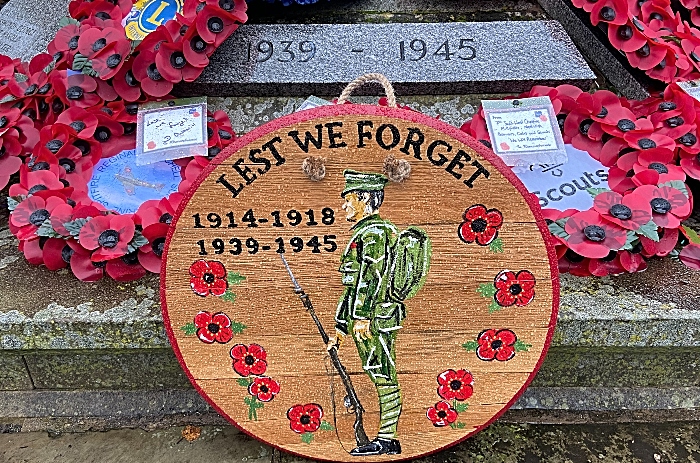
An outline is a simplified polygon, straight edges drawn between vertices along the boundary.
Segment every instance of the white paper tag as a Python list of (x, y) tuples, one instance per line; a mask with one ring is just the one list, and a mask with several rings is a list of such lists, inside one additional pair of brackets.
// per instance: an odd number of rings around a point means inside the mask
[(316, 108), (316, 107), (332, 105), (332, 103), (328, 101), (318, 97), (311, 95), (301, 104), (299, 108), (297, 108), (295, 112), (298, 112), (303, 110)]
[(207, 123), (206, 118), (207, 110), (206, 99), (193, 99), (173, 100), (146, 105), (139, 108), (137, 119), (136, 164), (141, 165), (167, 160), (172, 160), (190, 156), (207, 155)]
[(482, 104), (493, 150), (508, 166), (528, 166), (534, 164), (553, 164), (566, 162), (566, 152), (554, 110), (549, 97), (537, 97), (511, 100), (482, 100)]
[(696, 100), (700, 101), (700, 80), (693, 80), (695, 81), (678, 82), (679, 87)]
[(593, 206), (593, 198), (587, 190), (591, 188), (608, 188), (608, 169), (584, 151), (579, 150), (570, 145), (566, 145), (566, 151), (568, 155), (568, 161), (564, 163), (531, 165), (528, 169), (524, 169), (516, 174), (530, 192), (538, 196), (541, 207), (562, 210), (573, 208), (580, 210), (587, 210)]

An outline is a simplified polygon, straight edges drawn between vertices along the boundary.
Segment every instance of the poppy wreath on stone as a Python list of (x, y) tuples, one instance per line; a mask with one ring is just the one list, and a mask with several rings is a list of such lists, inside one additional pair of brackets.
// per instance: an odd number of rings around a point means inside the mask
[[(161, 25), (140, 43), (127, 39), (122, 22), (134, 6), (132, 0), (72, 0), (68, 7), (69, 16), (61, 20), (61, 27), (44, 52), (25, 63), (0, 54), (0, 190), (18, 178), (9, 188), (10, 230), (20, 240), (19, 247), (29, 262), (55, 270), (67, 268), (82, 281), (98, 281), (105, 275), (122, 282), (142, 278), (148, 272), (159, 273), (166, 233), (183, 195), (176, 193), (164, 199), (144, 202), (135, 214), (118, 215), (88, 197), (88, 185), (96, 162), (135, 147), (138, 104), (169, 98), (174, 83), (194, 81), (209, 63), (209, 57), (246, 19), (246, 0), (185, 0), (182, 13)], [(225, 111), (207, 113), (208, 155), (175, 160), (181, 168), (180, 192), (184, 192), (213, 157), (236, 137)]]
[[(595, 205), (586, 211), (543, 209), (544, 216), (554, 237), (560, 270), (580, 276), (604, 276), (646, 270), (648, 258), (680, 255), (681, 261), (694, 268), (700, 268), (700, 240), (695, 232), (681, 223), (691, 215), (692, 195), (685, 182), (687, 177), (700, 179), (700, 143), (697, 138), (700, 121), (700, 103), (686, 93), (676, 84), (670, 84), (663, 93), (642, 101), (625, 100), (604, 89), (591, 94), (569, 84), (556, 87), (537, 86), (516, 98), (547, 96), (551, 99), (565, 143), (585, 152), (608, 168), (608, 189), (588, 189)], [(483, 112), (482, 108), (462, 129), (491, 149)]]

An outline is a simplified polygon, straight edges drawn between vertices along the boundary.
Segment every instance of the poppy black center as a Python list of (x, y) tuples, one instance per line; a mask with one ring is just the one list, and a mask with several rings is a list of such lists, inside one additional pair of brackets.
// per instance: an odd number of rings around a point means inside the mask
[(162, 79), (162, 76), (158, 70), (154, 62), (147, 67), (147, 75), (150, 79), (154, 81), (158, 81)]
[(2, 159), (6, 154), (6, 147), (3, 145), (4, 146), (0, 147), (0, 159)]
[(637, 54), (642, 57), (648, 57), (650, 54), (650, 48), (648, 44), (649, 43), (647, 43), (636, 51)]
[(244, 359), (245, 364), (249, 365), (253, 365), (255, 362), (255, 358), (251, 355), (246, 355)]
[(265, 385), (261, 385), (259, 388), (260, 391), (264, 393), (270, 392), (267, 386)]
[(608, 111), (606, 107), (602, 107), (601, 110), (597, 116), (599, 118), (603, 118), (607, 116), (608, 115)]
[(491, 348), (494, 350), (496, 350), (502, 347), (503, 343), (501, 340), (494, 340), (491, 344)]
[(570, 250), (567, 250), (564, 256), (569, 262), (574, 263), (579, 263), (583, 261), (584, 257), (577, 253), (569, 249)]
[(73, 87), (69, 87), (66, 91), (66, 97), (71, 100), (77, 100), (83, 97), (84, 93), (83, 89), (81, 87), (77, 86), (71, 86)]
[(122, 56), (120, 54), (116, 53), (111, 55), (107, 58), (106, 63), (107, 67), (112, 68), (112, 69), (116, 67), (120, 64), (122, 60)]
[(101, 126), (96, 129), (95, 134), (95, 139), (96, 139), (101, 142), (105, 142), (109, 140), (111, 137), (111, 132), (108, 127)]
[(36, 84), (32, 84), (25, 90), (24, 95), (27, 96), (31, 95), (37, 91), (38, 87)]
[(128, 104), (125, 106), (126, 112), (130, 115), (136, 115), (138, 112), (138, 105), (133, 103), (132, 104)]
[(7, 124), (8, 123), (8, 119), (6, 116), (2, 116), (1, 118), (0, 116), (0, 128), (4, 128)]
[(38, 93), (43, 95), (47, 93), (51, 88), (51, 84), (48, 83), (39, 88)]
[(59, 164), (66, 172), (67, 173), (71, 173), (75, 171), (75, 169), (76, 165), (74, 161), (68, 158), (62, 158), (60, 159), (59, 160)]
[(124, 129), (124, 133), (125, 135), (129, 135), (135, 132), (137, 128), (137, 127), (136, 123), (120, 123)]
[(28, 117), (34, 121), (36, 120), (37, 114), (36, 116), (36, 111), (32, 108), (27, 108), (22, 114)]
[(220, 148), (216, 146), (213, 146), (208, 149), (208, 155), (207, 157), (210, 161), (211, 160), (218, 155), (221, 150)]
[(628, 178), (630, 178), (634, 176), (635, 174), (634, 170), (632, 169), (631, 169), (627, 171), (626, 176)]
[(103, 49), (107, 44), (107, 42), (105, 38), (101, 38), (97, 40), (92, 44), (92, 48), (93, 52), (97, 52)]
[(444, 411), (439, 411), (437, 414), (438, 417), (441, 418), (445, 418), (447, 415), (448, 414)]
[(623, 204), (614, 204), (609, 210), (610, 215), (616, 218), (623, 220), (629, 220), (632, 216), (632, 210), (627, 206)]
[(180, 27), (179, 34), (182, 36), (186, 35), (187, 31), (189, 28), (189, 26), (187, 25), (183, 25)]
[(62, 260), (66, 263), (70, 263), (71, 258), (74, 252), (74, 251), (70, 246), (66, 245), (65, 245), (61, 252), (61, 256)]
[(310, 423), (311, 421), (311, 419), (309, 415), (302, 415), (300, 418), (300, 422), (301, 424), (306, 425)]
[(63, 52), (59, 51), (52, 56), (54, 61), (58, 61), (64, 56)]
[(165, 213), (160, 217), (159, 221), (160, 223), (171, 224), (173, 217), (170, 213)]
[(511, 294), (512, 295), (516, 296), (522, 292), (522, 288), (520, 284), (515, 283), (510, 286), (509, 291)]
[(104, 20), (108, 20), (112, 18), (111, 17), (108, 13), (104, 12), (98, 12), (95, 16), (100, 19)]
[(50, 166), (48, 162), (43, 161), (35, 164), (31, 167), (31, 169), (34, 173), (34, 171), (45, 170), (50, 170)]
[(86, 124), (84, 122), (80, 121), (74, 121), (69, 124), (76, 132), (79, 132), (86, 128)]
[(663, 198), (655, 198), (650, 201), (650, 203), (653, 212), (659, 214), (665, 214), (669, 212), (672, 208), (672, 207), (669, 201)]
[(452, 380), (449, 385), (451, 389), (451, 390), (456, 391), (460, 390), (462, 386), (462, 382), (458, 380)]
[(154, 254), (158, 257), (161, 257), (164, 250), (165, 240), (166, 239), (161, 237), (155, 240), (151, 244), (152, 249)]
[(63, 142), (57, 139), (53, 139), (46, 143), (46, 148), (54, 154), (56, 154), (64, 144)]
[(662, 111), (669, 111), (673, 110), (677, 108), (677, 105), (673, 102), (663, 102), (659, 104), (658, 109)]
[(204, 52), (207, 46), (206, 42), (203, 41), (200, 36), (196, 36), (191, 39), (190, 44), (191, 49), (196, 52), (200, 53)]
[(42, 209), (34, 211), (30, 216), (29, 222), (33, 225), (38, 227), (42, 225), (45, 220), (49, 218), (50, 214), (46, 209)]
[(626, 40), (624, 41), (631, 39), (633, 35), (633, 31), (631, 27), (627, 25), (624, 26), (619, 28), (618, 31), (618, 37), (622, 40)]
[(132, 252), (132, 253), (125, 255), (121, 257), (122, 262), (123, 262), (128, 265), (134, 265), (138, 264), (138, 252)]
[(219, 129), (218, 132), (220, 138), (226, 140), (228, 140), (232, 138), (232, 136), (229, 132)]
[(180, 69), (184, 68), (186, 64), (186, 60), (183, 53), (179, 51), (175, 51), (170, 57), (170, 63), (172, 67), (176, 69)]
[(80, 150), (82, 155), (85, 156), (89, 155), (91, 151), (90, 145), (87, 141), (78, 139), (72, 144)]
[(605, 7), (600, 10), (600, 17), (605, 21), (612, 21), (615, 19), (616, 15), (615, 10), (609, 7)]
[(119, 234), (116, 230), (108, 229), (101, 233), (98, 238), (98, 243), (101, 247), (109, 249), (116, 247), (119, 241)]
[(214, 131), (213, 130), (211, 127), (207, 127), (207, 132), (208, 138), (210, 138), (214, 135)]
[(654, 162), (655, 163), (651, 163), (648, 167), (653, 170), (654, 170), (660, 174), (664, 174), (669, 172), (667, 167), (666, 165), (662, 163)]
[(636, 127), (634, 122), (628, 119), (620, 119), (622, 120), (618, 121), (617, 126), (622, 132), (627, 132), (635, 129)]
[(213, 33), (217, 34), (222, 32), (224, 28), (224, 24), (222, 20), (217, 17), (213, 17), (208, 20), (207, 25), (208, 30)]
[(582, 135), (587, 135), (588, 132), (593, 122), (591, 119), (586, 119), (580, 123), (579, 130)]
[(673, 117), (666, 120), (667, 125), (672, 128), (678, 127), (684, 124), (684, 120), (682, 117), (678, 116), (675, 117)]
[(653, 20), (663, 20), (663, 17), (658, 13), (653, 13), (650, 15), (650, 19)]
[(138, 82), (133, 73), (132, 70), (128, 70), (125, 74), (125, 81), (129, 86), (134, 87), (138, 85)]
[(679, 138), (679, 142), (685, 146), (690, 146), (694, 145), (697, 141), (697, 137), (693, 134), (692, 133), (688, 133)]
[(214, 334), (218, 333), (220, 329), (220, 327), (218, 324), (214, 323), (210, 323), (209, 325), (208, 323), (207, 330), (210, 332)]
[(48, 189), (45, 185), (41, 184), (38, 184), (29, 189), (28, 192), (29, 195), (33, 194), (39, 191), (43, 191)]
[(600, 259), (604, 262), (609, 262), (613, 261), (616, 257), (617, 255), (617, 251), (611, 250), (607, 256)]
[(102, 261), (98, 262), (92, 262), (92, 265), (96, 268), (102, 268), (106, 267), (107, 263), (107, 261)]
[[(564, 114), (559, 114), (558, 116), (557, 114), (557, 119), (560, 130), (563, 131), (564, 129), (566, 119), (566, 115)], [(488, 147), (491, 148), (491, 146)]]
[(642, 139), (640, 139), (638, 143), (639, 147), (644, 150), (654, 148), (657, 146), (655, 142), (653, 140), (646, 138)]
[(222, 9), (226, 11), (230, 11), (234, 9), (234, 1), (232, 0), (219, 0), (219, 5)]
[(68, 46), (70, 50), (74, 50), (77, 49), (78, 46), (79, 36), (75, 36), (71, 38), (68, 43)]
[(488, 225), (487, 221), (481, 218), (479, 218), (474, 220), (471, 224), (471, 228), (474, 233), (481, 233), (485, 231)]
[(603, 241), (606, 236), (605, 230), (601, 227), (597, 225), (587, 225), (583, 230), (585, 237), (591, 241), (598, 242)]
[(52, 111), (57, 114), (63, 111), (64, 107), (63, 103), (59, 98), (55, 98), (52, 103)]

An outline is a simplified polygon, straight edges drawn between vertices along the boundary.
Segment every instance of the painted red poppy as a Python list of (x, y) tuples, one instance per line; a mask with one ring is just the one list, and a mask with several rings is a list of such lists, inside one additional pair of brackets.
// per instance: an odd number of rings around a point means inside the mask
[(251, 375), (260, 375), (264, 374), (267, 368), (267, 361), (266, 363), (267, 354), (263, 347), (257, 344), (251, 344), (248, 346), (242, 344), (238, 344), (232, 347), (230, 354), (233, 360), (233, 368), (235, 372), (242, 376), (246, 377)]
[(517, 273), (507, 270), (503, 270), (494, 278), (494, 284), (497, 290), (494, 296), (495, 301), (501, 306), (506, 307), (514, 305), (520, 307), (528, 304), (535, 298), (535, 277), (529, 270), (522, 270)]
[(250, 394), (262, 402), (270, 402), (280, 391), (280, 386), (278, 382), (268, 377), (255, 377), (249, 386), (248, 390)]
[(204, 297), (209, 295), (220, 296), (224, 295), (228, 287), (227, 274), (224, 265), (220, 262), (216, 261), (198, 260), (192, 264), (189, 270), (190, 276), (190, 285), (193, 292), (198, 295)]
[(484, 246), (488, 245), (496, 238), (503, 223), (503, 217), (500, 211), (496, 209), (488, 209), (483, 205), (478, 204), (470, 207), (464, 212), (464, 221), (460, 226), (458, 230), (458, 235), (460, 239), (466, 243), (471, 243), (475, 242), (479, 245)]
[(303, 405), (299, 404), (291, 407), (287, 412), (287, 416), (290, 422), (290, 429), (296, 433), (301, 434), (308, 432), (315, 432), (320, 428), (323, 416), (323, 411), (320, 405), (313, 403)]
[(448, 401), (453, 400), (463, 401), (469, 399), (473, 393), (473, 377), (471, 373), (464, 369), (457, 370), (449, 369), (440, 374), (437, 378), (438, 385), (437, 392), (440, 397)]
[(458, 416), (457, 411), (446, 401), (441, 401), (436, 403), (433, 407), (428, 408), (426, 415), (435, 427), (442, 427), (447, 426), (455, 422)]
[(483, 331), (478, 335), (477, 340), (478, 346), (476, 352), (478, 358), (485, 361), (507, 361), (511, 359), (515, 356), (515, 345), (517, 338), (514, 332), (508, 329), (494, 330), (496, 329), (488, 329)]
[(207, 311), (201, 311), (194, 317), (194, 323), (197, 328), (197, 337), (203, 342), (209, 344), (218, 343), (223, 344), (227, 343), (232, 339), (233, 335), (231, 328), (231, 320), (227, 315), (221, 312), (213, 314)]

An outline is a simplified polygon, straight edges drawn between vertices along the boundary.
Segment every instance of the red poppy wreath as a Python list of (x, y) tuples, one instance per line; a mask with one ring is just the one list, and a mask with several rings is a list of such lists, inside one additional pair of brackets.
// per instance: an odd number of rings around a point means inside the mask
[[(20, 181), (9, 187), (10, 230), (20, 241), (19, 247), (31, 264), (43, 264), (52, 271), (67, 267), (82, 281), (97, 281), (106, 274), (117, 280), (126, 281), (141, 278), (148, 272), (158, 273), (168, 227), (182, 197), (179, 193), (143, 203), (135, 214), (119, 215), (89, 198), (87, 186), (97, 162), (135, 146), (137, 108), (139, 104), (158, 99), (169, 99), (173, 85), (181, 81), (193, 82), (208, 64), (210, 54), (246, 20), (246, 0), (185, 0), (182, 13), (159, 27), (140, 42), (128, 40), (121, 21), (133, 8), (132, 0), (71, 0), (68, 16), (61, 21), (62, 27), (48, 45), (48, 53), (40, 54), (27, 63), (0, 54), (0, 189), (5, 188), (17, 172)], [(212, 158), (236, 138), (228, 117), (222, 110), (208, 114), (209, 155), (186, 158), (175, 161), (181, 168), (180, 192), (184, 192)]]

